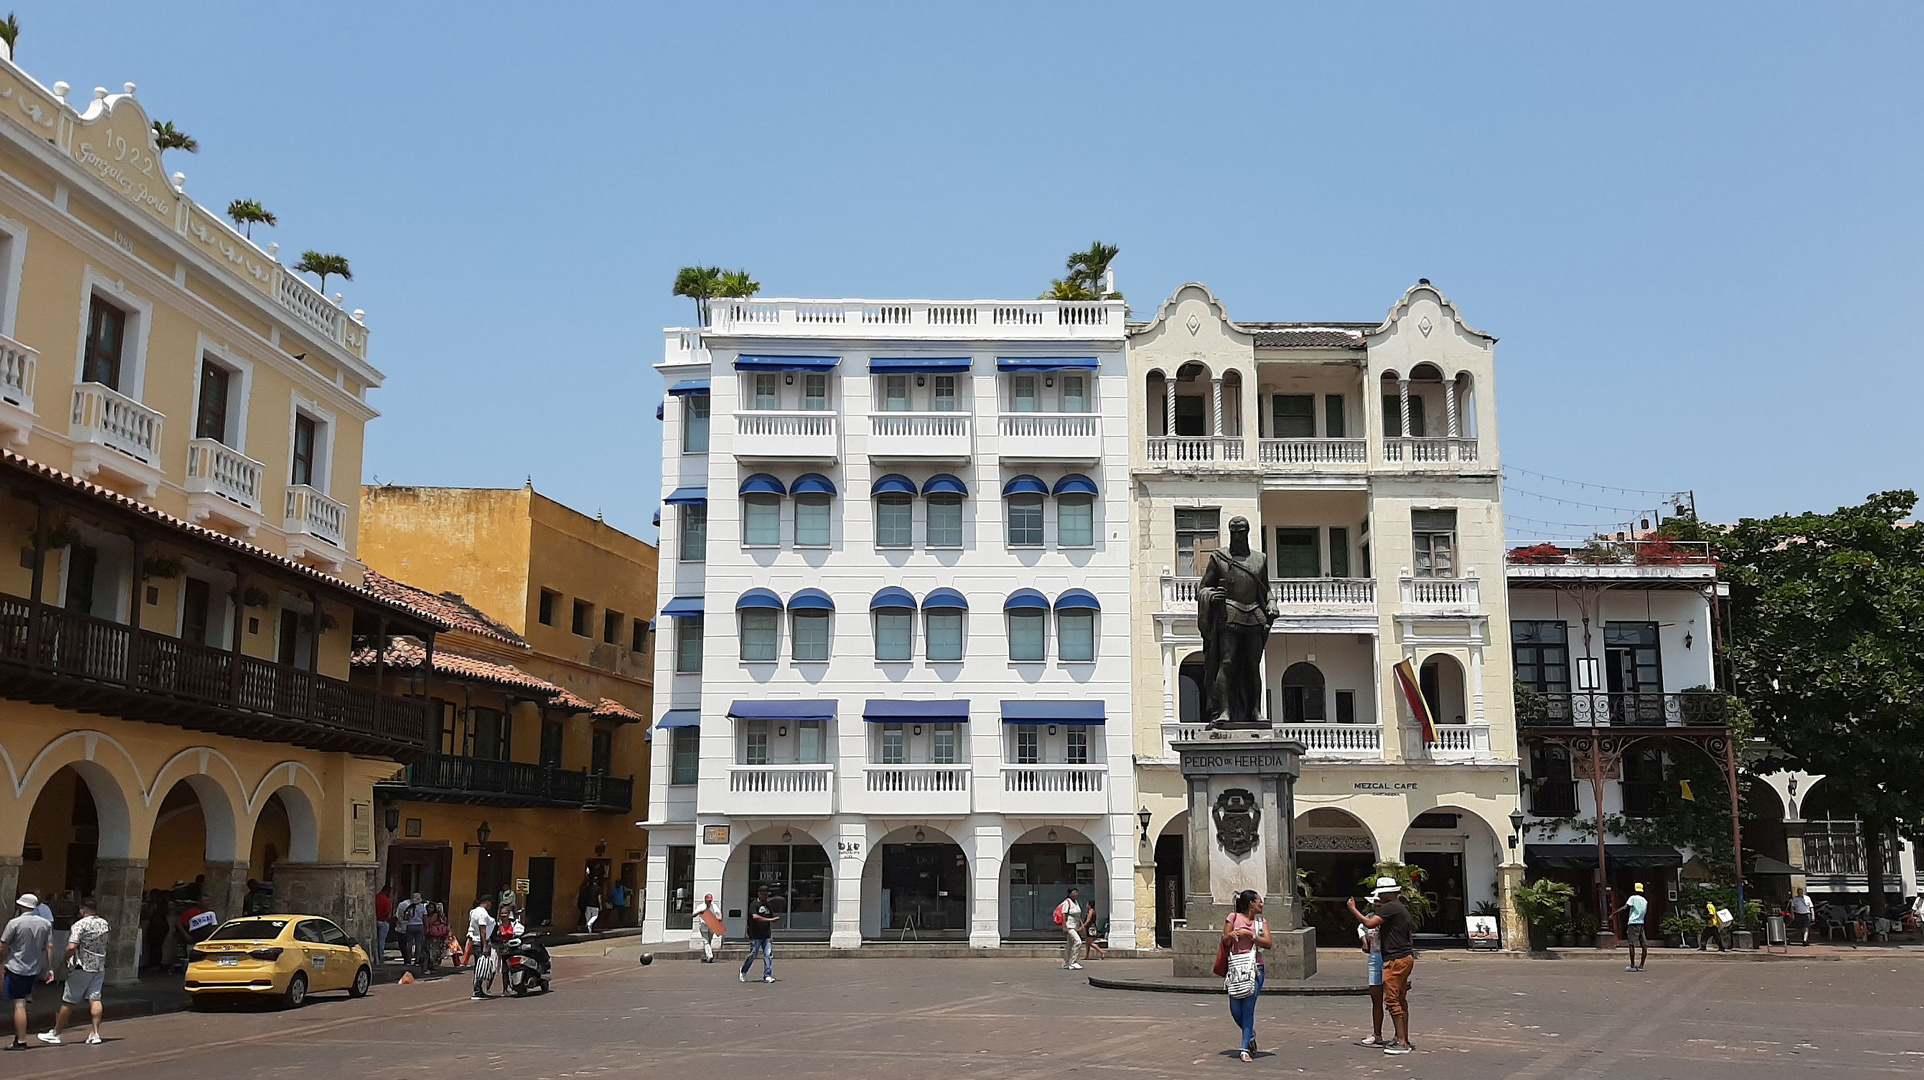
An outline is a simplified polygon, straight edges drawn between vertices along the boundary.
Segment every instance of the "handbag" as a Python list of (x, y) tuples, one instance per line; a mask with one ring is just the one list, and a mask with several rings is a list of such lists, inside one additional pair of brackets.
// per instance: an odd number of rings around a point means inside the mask
[(1252, 948), (1246, 952), (1233, 953), (1229, 956), (1225, 978), (1225, 990), (1231, 998), (1239, 999), (1251, 997), (1256, 992), (1257, 960), (1257, 950)]
[(1228, 972), (1229, 948), (1228, 942), (1226, 940), (1219, 942), (1218, 952), (1212, 970), (1217, 977), (1225, 977)]

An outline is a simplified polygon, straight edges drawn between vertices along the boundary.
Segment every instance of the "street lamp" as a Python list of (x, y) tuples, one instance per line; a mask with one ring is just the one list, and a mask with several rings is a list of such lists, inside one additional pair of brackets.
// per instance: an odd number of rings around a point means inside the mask
[(1141, 844), (1146, 846), (1149, 842), (1149, 829), (1152, 818), (1152, 811), (1145, 805), (1140, 808), (1136, 816), (1141, 828)]
[(1525, 816), (1519, 808), (1511, 812), (1509, 819), (1512, 829), (1512, 834), (1509, 838), (1509, 846), (1512, 852), (1516, 851), (1520, 843), (1520, 834), (1525, 821)]
[(470, 845), (464, 842), (463, 849), (464, 855), (477, 848), (485, 848), (491, 835), (491, 829), (484, 819), (477, 828), (476, 835), (478, 843)]

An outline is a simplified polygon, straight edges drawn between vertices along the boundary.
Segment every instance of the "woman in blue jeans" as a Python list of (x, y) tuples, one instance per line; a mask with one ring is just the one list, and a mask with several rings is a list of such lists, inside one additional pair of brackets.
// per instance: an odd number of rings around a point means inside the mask
[(1263, 950), (1273, 948), (1273, 939), (1263, 916), (1263, 901), (1255, 890), (1245, 890), (1236, 895), (1234, 911), (1226, 921), (1222, 938), (1232, 956), (1255, 952), (1255, 992), (1244, 998), (1230, 997), (1229, 1006), (1232, 1018), (1240, 1027), (1242, 1036), (1240, 1055), (1243, 1061), (1248, 1062), (1257, 1048), (1254, 1035), (1255, 1014), (1264, 981)]

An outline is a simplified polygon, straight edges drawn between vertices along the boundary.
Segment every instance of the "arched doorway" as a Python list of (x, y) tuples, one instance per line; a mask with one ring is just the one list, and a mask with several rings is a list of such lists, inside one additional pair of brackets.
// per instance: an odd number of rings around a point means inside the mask
[(1292, 664), (1285, 671), (1282, 678), (1283, 715), (1285, 723), (1323, 723), (1327, 720), (1325, 682), (1323, 674), (1315, 664), (1304, 661)]
[(1182, 725), (1195, 725), (1202, 723), (1204, 661), (1200, 652), (1191, 654), (1180, 663), (1178, 682), (1178, 720)]
[(1158, 836), (1154, 851), (1155, 866), (1154, 903), (1154, 930), (1156, 945), (1167, 948), (1173, 945), (1173, 921), (1186, 919), (1187, 882), (1186, 877), (1186, 841), (1189, 819), (1186, 809), (1172, 817)]
[(1304, 905), (1305, 922), (1316, 930), (1319, 947), (1354, 947), (1354, 919), (1347, 913), (1346, 900), (1364, 894), (1363, 880), (1373, 876), (1378, 850), (1371, 830), (1356, 816), (1333, 807), (1317, 807), (1300, 814), (1296, 821), (1295, 848), (1298, 870), (1309, 893)]
[[(56, 942), (64, 941), (80, 900), (94, 896), (101, 914), (115, 927), (137, 928), (141, 925), (143, 889), (139, 863), (131, 859), (130, 801), (125, 792), (139, 790), (131, 774), (106, 767), (100, 760), (78, 759), (59, 765), (59, 752), (76, 750), (74, 742), (63, 748), (58, 741), (43, 751), (42, 772), (30, 771), (22, 797), (32, 800), (19, 835), (21, 858), (14, 890), (5, 898), (9, 906), (18, 893), (33, 892), (53, 910)], [(115, 933), (108, 949), (108, 980), (117, 984), (134, 982), (140, 965), (135, 932)], [(121, 760), (108, 756), (120, 750), (102, 747), (98, 756), (117, 766)]]
[(1144, 416), (1147, 426), (1147, 433), (1153, 437), (1168, 435), (1169, 382), (1161, 371), (1150, 371), (1145, 378), (1145, 409)]
[(1453, 655), (1438, 653), (1425, 658), (1419, 671), (1419, 683), (1424, 698), (1436, 723), (1462, 725), (1466, 723), (1466, 702), (1464, 670), (1461, 664)]
[(751, 836), (732, 851), (724, 871), (722, 899), (729, 936), (742, 936), (747, 928), (742, 913), (755, 899), (760, 888), (768, 890), (771, 910), (780, 917), (772, 932), (776, 940), (826, 941), (832, 928), (835, 893), (832, 862), (822, 843), (795, 826), (773, 826)]
[(942, 830), (924, 825), (896, 829), (871, 846), (863, 874), (862, 931), (865, 938), (890, 941), (909, 940), (967, 940), (970, 929), (970, 868), (964, 849)]
[(1405, 832), (1400, 860), (1421, 870), (1421, 891), (1431, 900), (1429, 916), (1415, 928), (1417, 933), (1453, 940), (1467, 938), (1466, 916), (1487, 904), (1492, 911), (1498, 900), (1498, 841), (1495, 833), (1479, 814), (1457, 806), (1439, 806), (1416, 815)]
[(1099, 848), (1084, 833), (1072, 827), (1058, 825), (1029, 830), (1012, 845), (1002, 867), (1004, 938), (1019, 940), (1054, 940), (1062, 933), (1052, 920), (1055, 907), (1066, 897), (1069, 888), (1076, 887), (1085, 907), (1093, 906), (1101, 918), (1107, 911), (1106, 868)]
[(1213, 434), (1213, 390), (1209, 370), (1200, 363), (1191, 362), (1180, 367), (1174, 388), (1176, 435), (1193, 437)]
[(1240, 372), (1232, 369), (1224, 374), (1221, 381), (1222, 391), (1222, 429), (1218, 434), (1229, 436), (1242, 436), (1242, 377)]

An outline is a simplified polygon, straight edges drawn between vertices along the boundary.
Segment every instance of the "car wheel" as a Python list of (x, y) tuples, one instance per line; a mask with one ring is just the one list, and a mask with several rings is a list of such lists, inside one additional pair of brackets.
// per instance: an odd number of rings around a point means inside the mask
[(357, 998), (364, 997), (368, 992), (371, 985), (371, 969), (364, 965), (358, 969), (349, 991), (350, 997)]
[(304, 972), (296, 972), (291, 978), (287, 988), (283, 995), (283, 1005), (288, 1008), (298, 1008), (303, 1005), (307, 997), (308, 983), (307, 977)]

